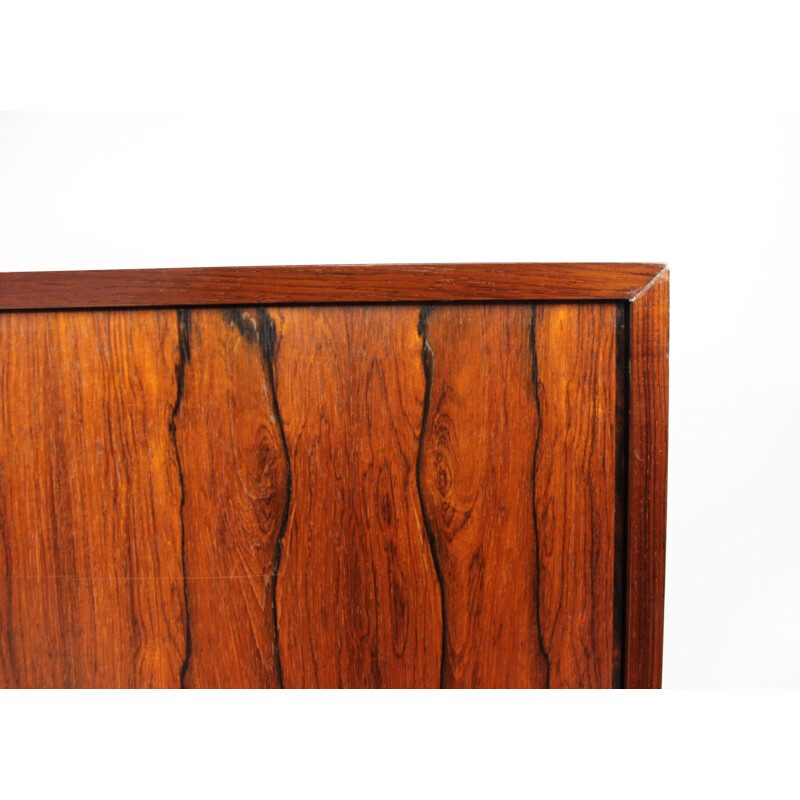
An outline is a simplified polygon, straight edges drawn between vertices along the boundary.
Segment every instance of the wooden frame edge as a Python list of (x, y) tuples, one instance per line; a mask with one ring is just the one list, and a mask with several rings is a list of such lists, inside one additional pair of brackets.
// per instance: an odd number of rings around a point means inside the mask
[(630, 300), (637, 296), (663, 270), (664, 264), (646, 263), (495, 263), (226, 267), (45, 272), (0, 272), (0, 310), (35, 310), (85, 308), (164, 307), (230, 305), (281, 305), (323, 303), (445, 302), (450, 301)]
[(664, 614), (668, 421), (669, 288), (669, 271), (665, 268), (630, 302), (630, 335), (628, 489), (627, 593), (624, 688), (661, 688)]

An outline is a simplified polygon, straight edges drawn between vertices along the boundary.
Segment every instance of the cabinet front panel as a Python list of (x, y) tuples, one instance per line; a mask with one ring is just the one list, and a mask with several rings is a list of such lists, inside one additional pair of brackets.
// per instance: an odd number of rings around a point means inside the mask
[(619, 606), (620, 563), (624, 563), (623, 511), (626, 337), (622, 307), (612, 302), (513, 304), (321, 305), (1, 313), (0, 322), (2, 408), (0, 442), (0, 685), (11, 687), (606, 687), (619, 684), (624, 605)]

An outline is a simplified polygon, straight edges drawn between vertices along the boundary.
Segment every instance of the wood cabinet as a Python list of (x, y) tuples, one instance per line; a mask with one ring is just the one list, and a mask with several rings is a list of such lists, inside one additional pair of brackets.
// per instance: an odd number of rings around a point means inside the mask
[(0, 536), (0, 685), (14, 687), (656, 687), (660, 685), (664, 573), (667, 409), (668, 274), (660, 264), (475, 264), (264, 268), (0, 274)]

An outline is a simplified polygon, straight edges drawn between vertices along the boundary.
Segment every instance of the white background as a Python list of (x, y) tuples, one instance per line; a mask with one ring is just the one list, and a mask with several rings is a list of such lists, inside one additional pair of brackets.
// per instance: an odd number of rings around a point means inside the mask
[[(0, 116), (0, 270), (367, 262), (638, 260), (668, 261), (672, 271), (670, 469), (664, 688), (782, 689), (796, 686), (800, 677), (800, 465), (800, 338), (798, 326), (800, 183), (797, 20), (795, 3), (641, 2), (295, 2), (275, 3), (3, 3), (0, 24), (0, 87), (6, 107), (24, 112)], [(675, 724), (675, 735), (713, 748), (743, 748), (730, 771), (754, 765), (749, 747), (772, 742), (782, 709), (799, 707), (794, 693), (759, 701), (739, 693), (729, 702), (704, 695), (632, 711), (590, 700), (598, 719), (650, 731)], [(518, 699), (523, 719), (532, 725), (539, 707)], [(727, 721), (725, 714), (749, 704), (760, 711)], [(423, 701), (379, 706), (392, 716)], [(475, 735), (486, 734), (487, 717), (476, 708)], [(453, 732), (457, 742), (471, 728), (466, 722)]]

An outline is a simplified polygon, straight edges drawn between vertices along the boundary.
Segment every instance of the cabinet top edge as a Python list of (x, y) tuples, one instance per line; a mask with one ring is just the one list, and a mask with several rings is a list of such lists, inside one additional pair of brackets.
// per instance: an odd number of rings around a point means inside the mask
[(34, 310), (84, 308), (161, 307), (214, 305), (426, 302), (529, 300), (632, 300), (666, 268), (666, 263), (640, 262), (580, 262), (576, 263), (538, 262), (480, 262), (472, 263), (366, 264), (338, 265), (291, 265), (267, 266), (0, 272), (0, 310)]

